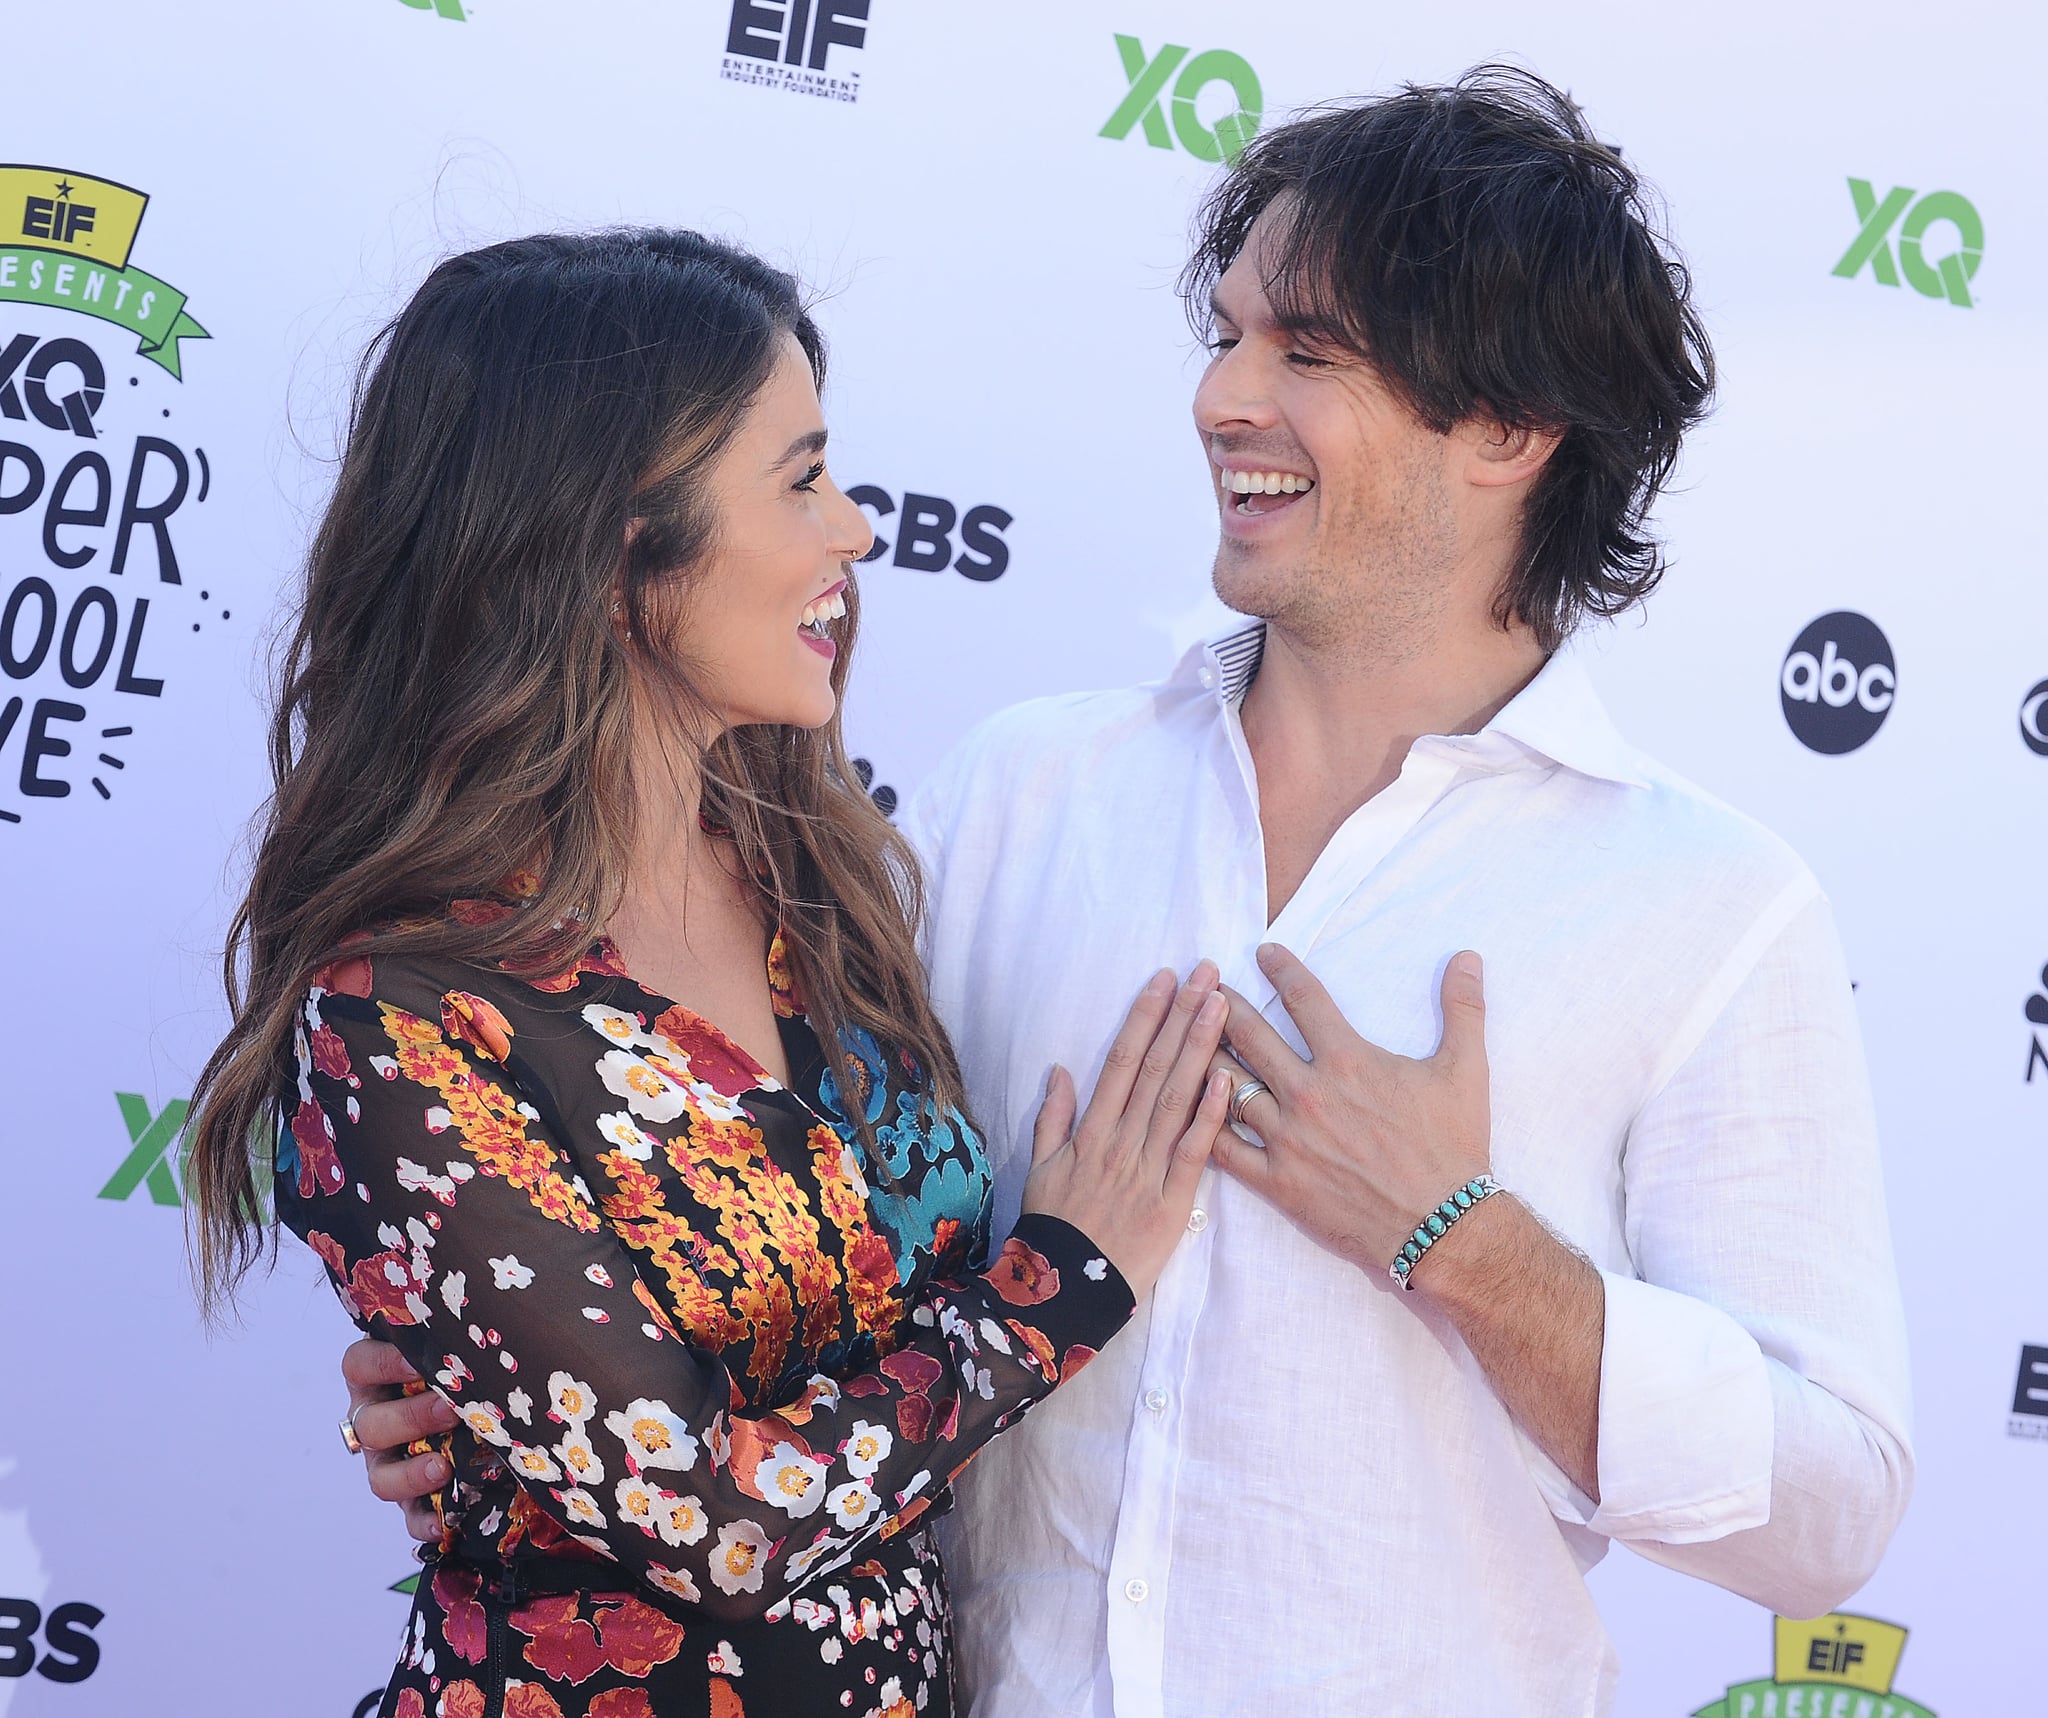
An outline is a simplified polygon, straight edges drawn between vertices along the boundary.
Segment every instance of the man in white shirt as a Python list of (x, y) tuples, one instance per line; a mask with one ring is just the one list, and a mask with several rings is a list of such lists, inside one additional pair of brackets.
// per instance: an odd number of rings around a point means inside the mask
[(1661, 570), (1643, 520), (1712, 384), (1707, 344), (1624, 167), (1561, 94), (1525, 75), (1486, 72), (1285, 126), (1255, 140), (1207, 203), (1189, 283), (1215, 342), (1194, 415), (1219, 491), (1218, 594), (1253, 622), (1194, 650), (1157, 686), (1025, 704), (980, 726), (903, 814), (930, 871), (929, 969), (998, 1172), (998, 1234), (1014, 1218), (1049, 1064), (1093, 1074), (1142, 975), (1213, 958), (1230, 990), (1244, 1133), (1218, 1152), (1183, 1244), (1129, 1331), (962, 1475), (948, 1547), (963, 1679), (976, 1718), (1233, 1718), (1254, 1713), (1552, 1718), (1607, 1710), (1617, 1665), (1581, 1576), (1614, 1541), (1791, 1615), (1827, 1611), (1874, 1570), (1911, 1489), (1904, 1347), (1870, 1106), (1847, 975), (1818, 883), (1782, 843), (1628, 747), (1561, 645), (1581, 619), (1631, 607)]
[[(1256, 1713), (1554, 1717), (1605, 1710), (1617, 1666), (1581, 1576), (1613, 1541), (1795, 1616), (1829, 1610), (1874, 1570), (1911, 1488), (1903, 1335), (1851, 986), (1815, 879), (1782, 843), (1626, 746), (1561, 643), (1577, 621), (1639, 600), (1659, 571), (1642, 519), (1712, 381), (1704, 336), (1642, 215), (1633, 177), (1562, 96), (1531, 79), (1493, 74), (1314, 117), (1257, 138), (1207, 204), (1189, 284), (1215, 339), (1193, 407), (1220, 501), (1219, 595), (1257, 622), (1192, 651), (1161, 685), (1031, 703), (983, 724), (904, 813), (931, 876), (929, 968), (999, 1171), (998, 1229), (1014, 1213), (1047, 1064), (1093, 1069), (1138, 974), (1211, 957), (1234, 992), (1231, 1043), (1264, 1085), (1211, 1173), (1186, 1239), (1130, 1331), (963, 1475), (948, 1551), (963, 1669), (977, 1718), (1215, 1718)], [(1400, 1289), (1388, 1269), (1433, 1209), (1486, 1171), (1510, 1191), (1457, 1211)]]

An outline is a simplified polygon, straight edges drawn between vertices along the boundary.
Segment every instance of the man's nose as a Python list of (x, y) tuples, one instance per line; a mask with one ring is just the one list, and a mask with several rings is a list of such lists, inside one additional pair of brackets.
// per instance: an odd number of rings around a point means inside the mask
[(1278, 415), (1253, 358), (1242, 343), (1219, 355), (1208, 368), (1197, 387), (1192, 406), (1197, 427), (1207, 435), (1235, 429), (1273, 427)]

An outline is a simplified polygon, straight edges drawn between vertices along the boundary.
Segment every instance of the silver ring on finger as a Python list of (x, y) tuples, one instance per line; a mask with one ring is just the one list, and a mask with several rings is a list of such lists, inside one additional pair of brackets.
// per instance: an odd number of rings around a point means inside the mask
[(354, 1423), (356, 1410), (352, 1409), (348, 1415), (338, 1422), (338, 1432), (348, 1453), (353, 1456), (364, 1454), (364, 1447), (356, 1431)]
[(1269, 1089), (1265, 1083), (1256, 1077), (1252, 1077), (1239, 1084), (1234, 1090), (1230, 1104), (1230, 1118), (1235, 1125), (1246, 1126), (1245, 1115), (1248, 1104), (1259, 1095), (1268, 1093)]

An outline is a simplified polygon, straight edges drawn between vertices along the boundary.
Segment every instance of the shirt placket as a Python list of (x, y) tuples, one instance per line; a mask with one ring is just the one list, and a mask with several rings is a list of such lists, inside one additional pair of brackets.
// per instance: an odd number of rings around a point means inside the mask
[[(1207, 1295), (1216, 1248), (1229, 1242), (1215, 1216), (1216, 1170), (1205, 1171), (1186, 1236), (1156, 1283), (1127, 1448), (1117, 1527), (1109, 1565), (1107, 1640), (1109, 1698), (1116, 1718), (1165, 1718), (1164, 1679), (1169, 1643), (1166, 1626), (1181, 1459), (1192, 1391), (1220, 1384), (1190, 1378), (1192, 1349)], [(1284, 1013), (1254, 959), (1260, 941), (1279, 941), (1307, 960), (1325, 925), (1450, 786), (1461, 768), (1453, 750), (1419, 743), (1394, 783), (1347, 819), (1270, 928), (1265, 925), (1266, 884), (1255, 775), (1234, 706), (1221, 711), (1224, 735), (1238, 765), (1231, 819), (1241, 833), (1234, 900), (1203, 902), (1212, 916), (1202, 933), (1229, 943), (1223, 978), (1271, 1014)], [(1199, 1653), (1201, 1642), (1184, 1642), (1184, 1649)]]

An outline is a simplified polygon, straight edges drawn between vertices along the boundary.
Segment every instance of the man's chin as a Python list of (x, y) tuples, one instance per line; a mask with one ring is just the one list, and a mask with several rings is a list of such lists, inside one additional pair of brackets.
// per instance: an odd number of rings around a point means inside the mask
[(1255, 618), (1270, 620), (1288, 607), (1288, 597), (1296, 581), (1289, 570), (1269, 556), (1247, 553), (1244, 547), (1226, 540), (1219, 547), (1212, 571), (1212, 586), (1218, 599), (1231, 610)]

